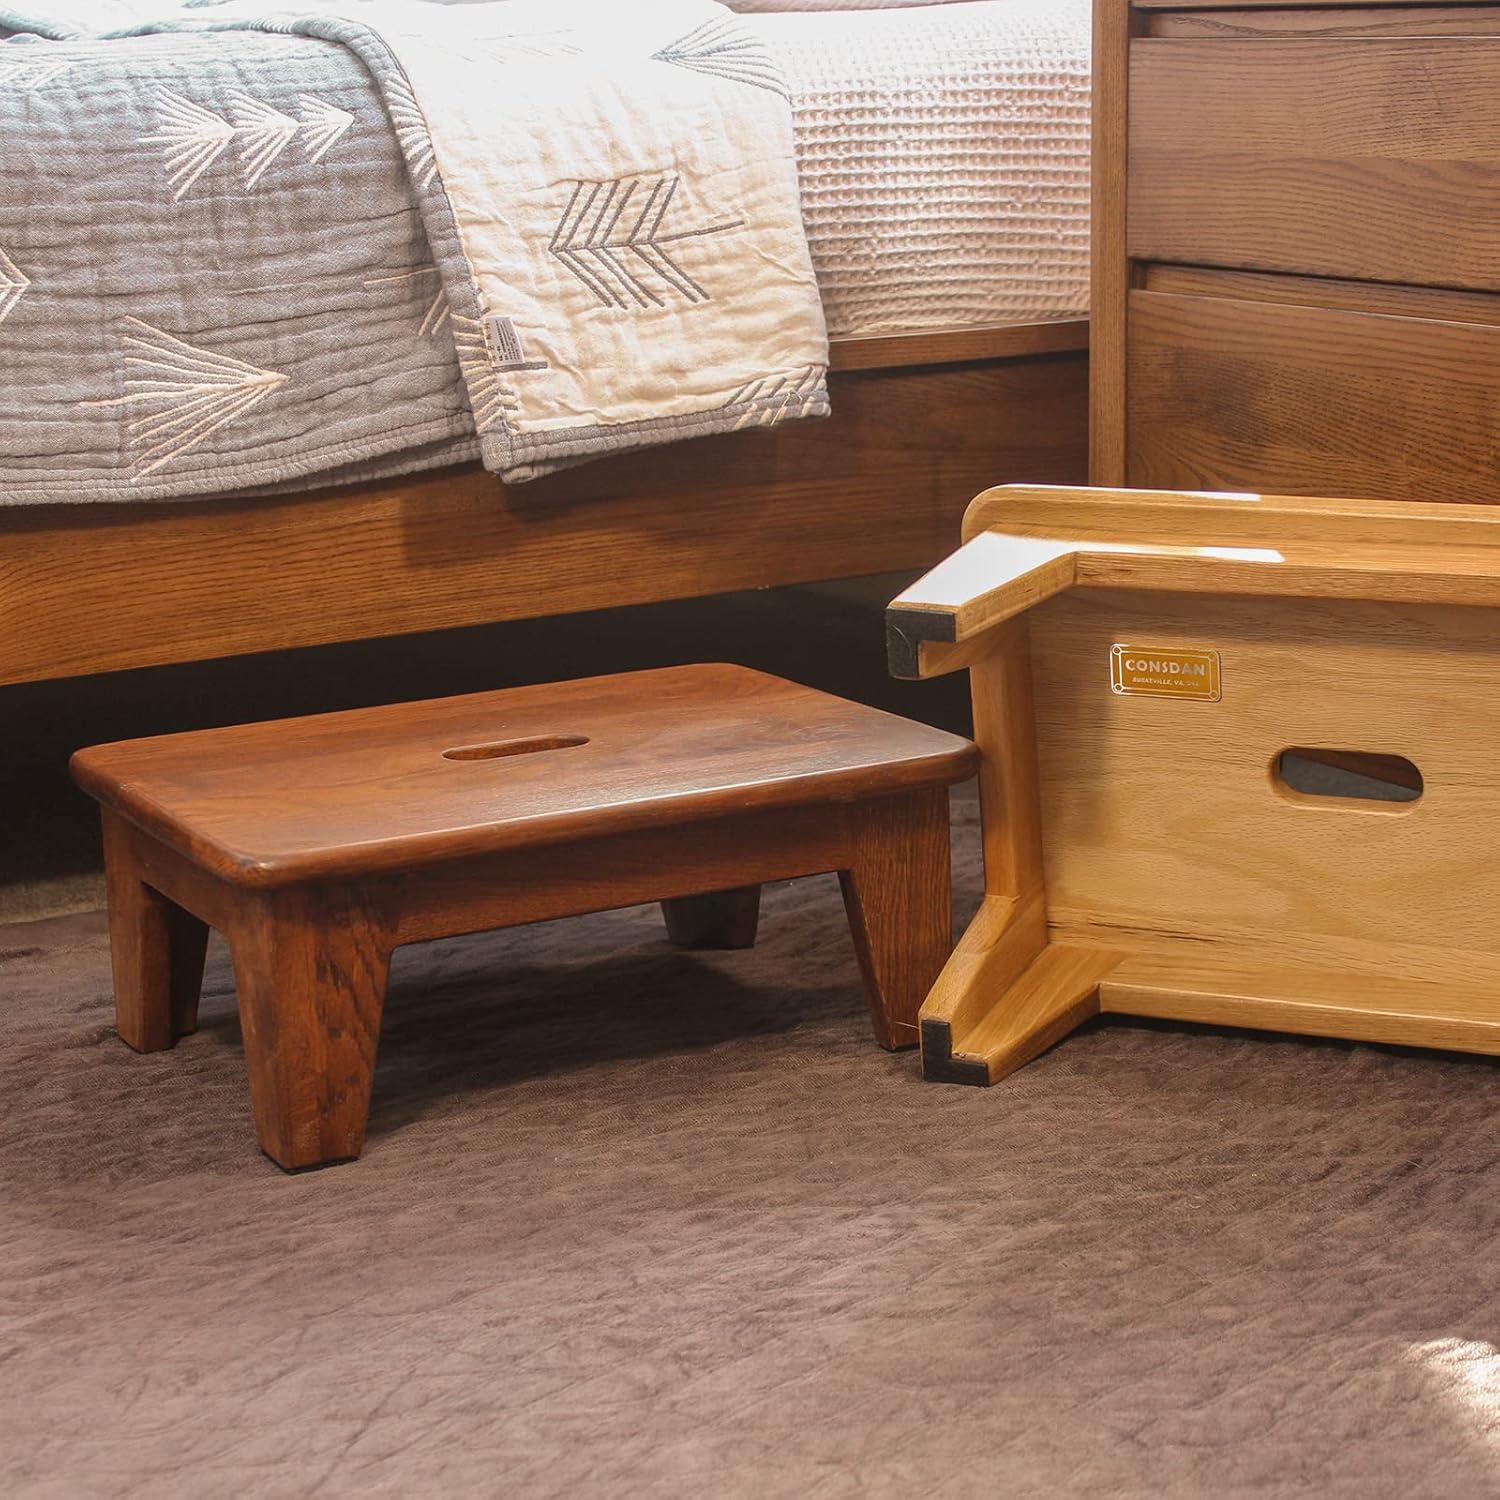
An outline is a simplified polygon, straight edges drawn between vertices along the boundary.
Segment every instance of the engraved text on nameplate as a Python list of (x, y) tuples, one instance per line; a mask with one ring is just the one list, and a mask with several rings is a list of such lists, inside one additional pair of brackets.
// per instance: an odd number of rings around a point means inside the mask
[(1114, 644), (1110, 653), (1110, 678), (1113, 692), (1118, 694), (1218, 701), (1221, 696), (1220, 657), (1217, 651), (1194, 648)]

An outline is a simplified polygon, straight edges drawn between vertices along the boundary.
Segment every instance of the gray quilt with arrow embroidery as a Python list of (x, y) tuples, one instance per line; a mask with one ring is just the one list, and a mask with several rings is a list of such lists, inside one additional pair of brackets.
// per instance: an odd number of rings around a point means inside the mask
[(511, 482), (617, 450), (827, 412), (825, 328), (800, 218), (788, 99), (773, 60), (744, 24), (710, 0), (491, 0), (451, 6), (416, 0), (322, 0), (275, 13), (249, 0), (69, 0), (37, 16), (1, 9), (0, 112), (7, 191), (0, 220), (0, 504), (141, 499), (258, 490), (398, 472), (475, 455)]

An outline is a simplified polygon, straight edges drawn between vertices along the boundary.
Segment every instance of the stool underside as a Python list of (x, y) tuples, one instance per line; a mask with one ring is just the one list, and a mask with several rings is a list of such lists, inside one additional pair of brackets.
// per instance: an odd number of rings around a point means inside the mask
[[(1492, 609), (1354, 600), (1262, 598), (1093, 589), (1064, 592), (1003, 627), (992, 653), (972, 663), (978, 739), (990, 765), (985, 785), (987, 814), (1003, 807), (1004, 832), (992, 844), (1012, 869), (991, 871), (991, 894), (922, 1012), (928, 1076), (991, 1083), (1045, 1049), (1091, 1014), (1109, 1012), (1500, 1054), (1500, 860), (1500, 762), (1493, 751), (1494, 706), (1500, 703), (1500, 635)], [(1294, 747), (1414, 766), (1419, 787), (1382, 798), (1304, 794), (1278, 776), (1278, 756)], [(1199, 651), (1217, 654), (1218, 698), (1122, 693), (1111, 687), (1110, 651), (1123, 642), (1161, 661)]]

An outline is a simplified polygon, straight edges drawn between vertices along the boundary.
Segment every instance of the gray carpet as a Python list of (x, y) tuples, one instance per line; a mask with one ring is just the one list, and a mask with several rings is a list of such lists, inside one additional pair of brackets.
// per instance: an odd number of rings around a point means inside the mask
[[(1500, 1493), (1499, 1070), (1487, 1060), (1145, 1025), (1098, 1024), (991, 1092), (921, 1084), (914, 1057), (883, 1055), (870, 1044), (835, 882), (825, 877), (769, 891), (757, 950), (709, 957), (673, 953), (652, 910), (639, 910), (403, 951), (398, 958), (368, 1151), (358, 1164), (288, 1178), (254, 1149), (227, 963), (213, 950), (202, 1030), (170, 1053), (138, 1058), (112, 1037), (104, 924), (92, 914), (0, 929), (0, 1494), (8, 1496), (831, 1496), (1166, 1495), (1468, 1496)], [(973, 806), (964, 804), (959, 844), (963, 908), (975, 899)]]

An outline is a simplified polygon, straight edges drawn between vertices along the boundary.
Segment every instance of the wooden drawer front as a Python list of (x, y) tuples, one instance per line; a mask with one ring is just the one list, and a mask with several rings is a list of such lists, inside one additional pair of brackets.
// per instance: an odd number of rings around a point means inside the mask
[(1128, 249), (1135, 259), (1254, 268), (1415, 284), (1500, 289), (1500, 38), (1228, 40), (1137, 39), (1130, 61)]
[(1500, 500), (1500, 324), (1385, 315), (1288, 303), (1136, 291), (1129, 297), (1128, 485), (1146, 487), (1232, 490), (1487, 503)]

